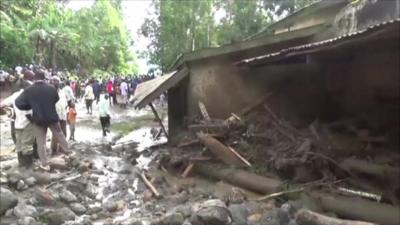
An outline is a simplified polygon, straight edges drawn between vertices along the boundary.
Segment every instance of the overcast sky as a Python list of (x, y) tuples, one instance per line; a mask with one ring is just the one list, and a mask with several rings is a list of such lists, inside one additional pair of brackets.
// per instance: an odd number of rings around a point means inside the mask
[[(138, 30), (146, 17), (150, 13), (154, 11), (152, 7), (151, 0), (123, 0), (122, 4), (124, 21), (135, 43), (135, 51), (144, 51), (147, 47), (149, 40), (138, 34)], [(77, 10), (84, 7), (89, 7), (93, 4), (94, 0), (71, 0), (67, 6), (73, 10)], [(147, 60), (145, 59), (138, 58), (137, 62), (139, 66), (139, 73), (146, 73), (148, 70)]]

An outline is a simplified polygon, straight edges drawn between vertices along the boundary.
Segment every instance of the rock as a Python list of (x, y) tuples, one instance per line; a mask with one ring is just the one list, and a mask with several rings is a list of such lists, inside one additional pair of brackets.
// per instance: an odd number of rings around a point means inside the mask
[(49, 191), (42, 189), (36, 189), (33, 194), (33, 202), (40, 205), (51, 206), (55, 205), (56, 203), (56, 201), (54, 197)]
[(135, 218), (132, 218), (128, 219), (126, 221), (122, 222), (122, 225), (143, 225), (143, 223)]
[(64, 159), (60, 157), (54, 157), (56, 158), (51, 158), (49, 161), (49, 165), (52, 170), (56, 169), (59, 170), (64, 170), (68, 168), (66, 167), (68, 167), (66, 162), (65, 159)]
[(35, 225), (37, 224), (35, 219), (31, 217), (25, 217), (18, 220), (18, 225)]
[(6, 216), (2, 216), (0, 219), (0, 225), (18, 225), (15, 217)]
[(185, 218), (190, 217), (191, 213), (192, 213), (191, 209), (191, 205), (187, 204), (188, 205), (179, 205), (172, 210), (174, 212), (176, 212), (182, 214)]
[(17, 190), (22, 191), (28, 189), (28, 187), (23, 180), (19, 180), (17, 183)]
[(60, 199), (68, 203), (75, 202), (78, 200), (76, 196), (68, 190), (67, 189), (63, 189), (65, 190), (61, 191), (60, 195)]
[(25, 178), (24, 177), (19, 171), (14, 171), (8, 174), (8, 181), (11, 186), (16, 186), (18, 182), (19, 181)]
[(279, 209), (276, 209), (276, 208), (270, 211), (266, 212), (262, 217), (258, 224), (263, 225), (276, 225), (287, 224), (289, 223), (289, 219), (287, 216), (287, 215), (281, 213), (283, 212)]
[(206, 201), (199, 206), (193, 208), (195, 213), (193, 217), (192, 215), (191, 222), (194, 224), (215, 225), (222, 225), (229, 224), (231, 221), (230, 214), (229, 216), (229, 211), (226, 207), (225, 203), (218, 199), (212, 199), (214, 200), (210, 200)]
[(3, 185), (8, 183), (8, 181), (7, 174), (1, 171), (0, 172), (0, 184)]
[(81, 162), (78, 167), (78, 171), (81, 173), (88, 171), (90, 167), (90, 162), (84, 161), (85, 162)]
[(262, 216), (260, 213), (255, 213), (257, 214), (253, 214), (249, 216), (248, 215), (247, 221), (252, 224), (260, 223), (258, 222), (261, 220)]
[(63, 208), (57, 209), (44, 215), (42, 219), (48, 222), (48, 224), (55, 225), (61, 225), (66, 221), (74, 220), (75, 216), (74, 212), (69, 209), (70, 208)]
[(102, 209), (102, 207), (98, 206), (89, 206), (88, 213), (90, 214), (94, 214), (100, 212)]
[(72, 211), (78, 215), (80, 215), (84, 214), (87, 210), (82, 204), (78, 203), (74, 203), (70, 204), (70, 207)]
[(163, 218), (162, 223), (164, 225), (182, 225), (182, 222), (183, 224), (185, 218), (184, 218), (182, 214), (178, 213), (173, 213), (168, 215)]
[(37, 181), (35, 177), (30, 177), (26, 179), (25, 180), (25, 184), (26, 184), (30, 187), (34, 186), (35, 185)]
[(18, 204), (14, 209), (13, 211), (14, 215), (21, 219), (25, 217), (37, 217), (38, 215), (38, 213), (35, 207), (22, 203), (23, 204)]
[(0, 190), (0, 216), (4, 214), (7, 210), (14, 208), (18, 203), (18, 198), (9, 190), (5, 188), (1, 187)]
[(105, 202), (103, 206), (108, 212), (113, 212), (117, 211), (118, 207), (118, 205), (115, 201), (109, 200), (110, 201)]
[(247, 219), (249, 215), (248, 209), (242, 204), (234, 204), (230, 205), (229, 208), (228, 208), (233, 221), (234, 222), (238, 225), (246, 225), (247, 223)]
[(182, 192), (172, 196), (168, 197), (168, 201), (176, 205), (182, 204), (186, 202), (189, 198), (189, 197), (186, 191), (182, 191)]

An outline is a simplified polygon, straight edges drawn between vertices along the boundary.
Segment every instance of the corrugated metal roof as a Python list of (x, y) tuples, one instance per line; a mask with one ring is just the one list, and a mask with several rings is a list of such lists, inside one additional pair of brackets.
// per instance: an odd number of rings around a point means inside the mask
[(188, 75), (188, 71), (187, 68), (183, 68), (183, 69), (166, 74), (145, 82), (139, 84), (135, 92), (134, 98), (135, 102), (134, 106), (137, 108), (142, 108), (150, 103), (156, 98), (169, 89), (179, 83), (182, 79)]
[(395, 29), (399, 29), (400, 18), (398, 18), (393, 20), (387, 21), (369, 26), (367, 28), (350, 33), (333, 38), (321, 41), (303, 45), (286, 48), (279, 51), (264, 55), (243, 60), (235, 63), (235, 65), (240, 66), (247, 65), (251, 66), (252, 65), (258, 65), (269, 62), (292, 56), (297, 55), (308, 53), (313, 50), (317, 49), (320, 47), (325, 47), (339, 43), (359, 37), (363, 35), (366, 35), (384, 30), (389, 26), (392, 27), (392, 25)]

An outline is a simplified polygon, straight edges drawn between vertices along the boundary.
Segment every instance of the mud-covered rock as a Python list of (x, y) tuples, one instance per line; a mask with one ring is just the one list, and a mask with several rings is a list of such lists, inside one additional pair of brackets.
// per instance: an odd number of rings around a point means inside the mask
[(225, 203), (220, 200), (215, 199), (213, 200), (209, 200), (204, 202), (198, 206), (194, 206), (194, 213), (191, 218), (190, 220), (192, 224), (197, 225), (221, 225), (230, 224), (231, 220), (229, 211), (226, 207)]
[(79, 203), (73, 203), (69, 205), (71, 206), (70, 207), (72, 211), (78, 215), (80, 215), (84, 214), (87, 210), (84, 205), (83, 205)]
[(21, 203), (17, 205), (13, 210), (14, 215), (21, 219), (21, 218), (28, 217), (36, 217), (38, 216), (38, 212), (37, 212), (36, 208), (30, 205), (28, 205), (24, 203)]
[(63, 170), (67, 169), (68, 166), (66, 161), (64, 161), (66, 160), (60, 157), (54, 157), (56, 158), (51, 158), (49, 161), (49, 165), (51, 169)]
[(10, 209), (14, 208), (18, 203), (18, 198), (9, 190), (5, 188), (1, 187), (0, 190), (0, 215), (4, 215), (5, 212)]
[(59, 195), (61, 200), (62, 200), (68, 203), (75, 202), (79, 199), (73, 194), (73, 193), (66, 189), (65, 189), (61, 191)]
[(247, 225), (247, 218), (249, 215), (249, 213), (247, 207), (243, 204), (231, 204), (228, 209), (229, 209), (233, 222), (234, 222), (238, 225)]
[(182, 225), (185, 219), (183, 215), (180, 213), (170, 213), (172, 214), (167, 214), (162, 220), (160, 224), (163, 225)]
[(48, 224), (55, 225), (61, 225), (65, 222), (67, 221), (74, 220), (75, 216), (75, 213), (68, 208), (64, 208), (57, 209), (53, 211), (49, 212), (44, 215), (43, 216), (43, 220), (48, 222)]
[(28, 185), (27, 186), (23, 180), (19, 180), (17, 183), (17, 190), (21, 191), (25, 190), (29, 188)]
[(34, 218), (32, 217), (23, 217), (25, 218), (20, 218), (18, 221), (18, 225), (36, 225), (38, 224)]
[(33, 193), (32, 198), (33, 196), (32, 201), (33, 203), (39, 205), (52, 206), (56, 204), (56, 200), (54, 196), (48, 190), (40, 189), (36, 189)]
[(34, 177), (30, 177), (26, 179), (25, 180), (25, 184), (26, 184), (30, 187), (34, 186), (37, 182), (36, 178)]

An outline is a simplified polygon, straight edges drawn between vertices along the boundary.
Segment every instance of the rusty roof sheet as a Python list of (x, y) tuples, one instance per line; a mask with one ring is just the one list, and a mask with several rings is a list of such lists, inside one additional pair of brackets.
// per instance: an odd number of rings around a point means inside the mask
[(142, 108), (150, 103), (164, 92), (173, 87), (177, 84), (184, 78), (189, 74), (187, 68), (183, 68), (183, 69), (166, 74), (145, 82), (139, 84), (135, 92), (134, 99), (135, 101), (134, 106), (137, 108)]
[(296, 46), (280, 50), (280, 51), (256, 57), (243, 60), (235, 63), (235, 65), (240, 66), (247, 66), (258, 65), (274, 61), (292, 56), (309, 53), (319, 49), (321, 47), (326, 47), (340, 43), (345, 41), (354, 39), (363, 35), (367, 35), (373, 33), (384, 30), (389, 26), (393, 26), (395, 29), (399, 29), (400, 18), (398, 18), (393, 20), (387, 21), (369, 26), (367, 28), (350, 33), (333, 38), (317, 42)]

